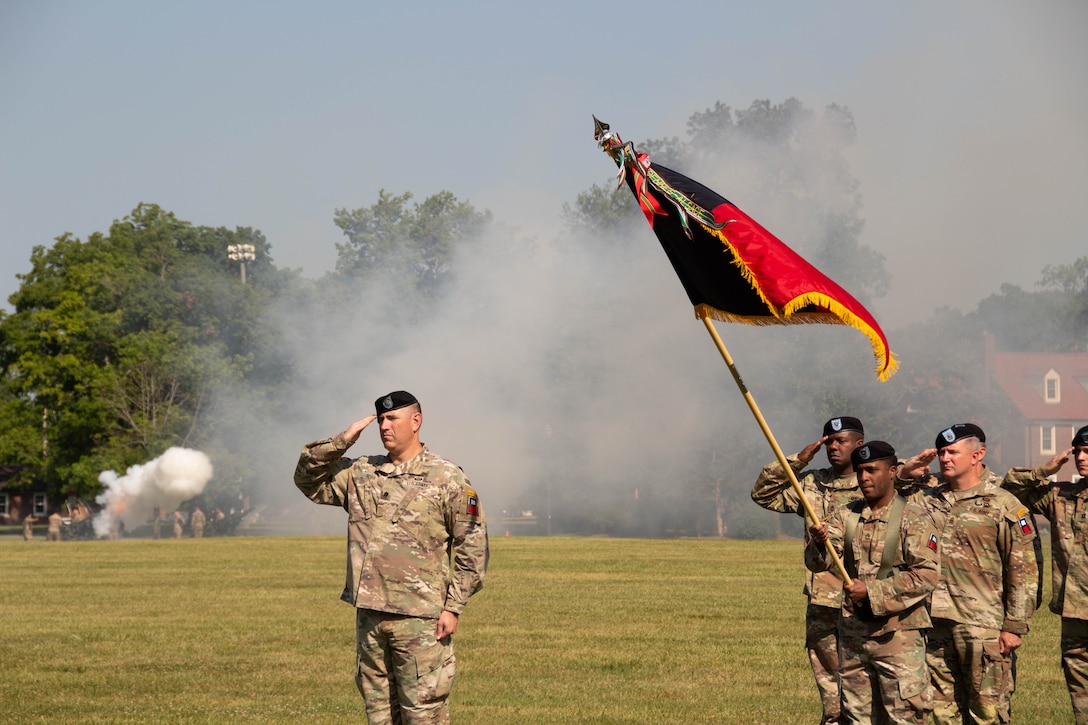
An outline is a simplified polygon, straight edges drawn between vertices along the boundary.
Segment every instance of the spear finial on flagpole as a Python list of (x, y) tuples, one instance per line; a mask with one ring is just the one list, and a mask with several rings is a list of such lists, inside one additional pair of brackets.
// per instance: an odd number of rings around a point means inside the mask
[(594, 126), (594, 139), (600, 142), (604, 135), (609, 132), (610, 128), (609, 124), (602, 122), (593, 114)]

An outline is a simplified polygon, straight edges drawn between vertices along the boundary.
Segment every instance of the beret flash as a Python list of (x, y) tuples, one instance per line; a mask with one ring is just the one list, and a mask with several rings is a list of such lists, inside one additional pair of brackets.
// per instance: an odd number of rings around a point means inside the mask
[(981, 443), (985, 443), (986, 439), (984, 431), (977, 425), (970, 423), (958, 423), (940, 432), (935, 439), (935, 447), (939, 450), (959, 440), (973, 437), (978, 439)]
[(851, 454), (851, 459), (852, 465), (856, 467), (862, 464), (877, 460), (888, 459), (896, 459), (896, 454), (894, 448), (886, 442), (877, 440), (879, 441), (871, 441), (855, 448)]
[(411, 405), (419, 405), (418, 400), (411, 394), (405, 391), (395, 391), (379, 398), (375, 402), (376, 416), (384, 413)]
[(844, 431), (853, 431), (864, 434), (864, 430), (861, 422), (858, 418), (847, 416), (843, 416), (830, 419), (825, 424), (823, 430), (823, 436), (829, 436)]

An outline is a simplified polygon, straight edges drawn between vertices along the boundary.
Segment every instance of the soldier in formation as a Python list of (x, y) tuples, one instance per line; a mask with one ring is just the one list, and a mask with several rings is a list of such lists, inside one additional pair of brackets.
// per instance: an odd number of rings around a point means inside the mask
[(813, 572), (827, 572), (832, 566), (825, 544), (829, 539), (844, 561), (852, 582), (845, 586), (838, 624), (839, 661), (838, 666), (841, 694), (840, 723), (888, 723), (922, 725), (933, 706), (926, 661), (925, 631), (931, 626), (926, 601), (940, 578), (938, 534), (931, 518), (919, 504), (908, 502), (897, 494), (894, 482), (898, 464), (893, 446), (883, 441), (871, 441), (855, 448), (851, 459), (864, 498), (836, 509), (826, 521), (810, 526), (811, 537), (805, 549), (806, 566)]
[[(1003, 486), (1011, 492), (1032, 512), (1045, 516), (1051, 522), (1052, 595), (1049, 605), (1050, 610), (1061, 617), (1061, 654), (1062, 666), (1077, 725), (1088, 725), (1088, 425), (1077, 430), (1069, 448), (1041, 466), (1031, 469), (1014, 467), (1006, 476)], [(1049, 479), (1057, 473), (1071, 456), (1074, 460), (1077, 472), (1081, 478), (1076, 482), (1053, 482)]]
[[(455, 667), (452, 636), (469, 597), (482, 587), (488, 558), (488, 544), (484, 513), (478, 497), (460, 467), (430, 451), (418, 438), (423, 416), (417, 398), (404, 391), (397, 391), (375, 400), (375, 413), (351, 424), (344, 432), (305, 445), (293, 476), (297, 487), (314, 503), (341, 506), (348, 514), (348, 553), (346, 585), (340, 598), (356, 607), (356, 684), (364, 700), (370, 725), (449, 723), (449, 698)], [(366, 427), (376, 420), (386, 454), (350, 459), (344, 455)]]
[[(864, 427), (856, 417), (842, 416), (828, 420), (824, 425), (822, 437), (787, 459), (816, 514), (823, 518), (836, 508), (862, 498), (851, 460), (852, 452), (864, 441)], [(823, 571), (809, 573), (804, 591), (808, 599), (806, 614), (806, 647), (820, 697), (822, 709), (822, 724), (836, 723), (839, 717), (840, 697), (838, 679), (838, 652), (837, 631), (842, 595), (842, 582), (834, 572)], [(752, 490), (751, 496), (754, 502), (767, 510), (804, 516), (805, 512), (799, 497), (779, 463), (775, 462), (764, 467)], [(825, 448), (829, 467), (806, 469), (813, 460), (821, 447)]]
[[(840, 473), (835, 489), (840, 497), (847, 489), (847, 471), (828, 453), (832, 469), (800, 476), (804, 492), (824, 520), (807, 532), (806, 563), (816, 576), (827, 575), (845, 594), (836, 622), (835, 638), (842, 721), (915, 722), (932, 698), (932, 723), (1010, 723), (1017, 651), (1039, 600), (1039, 547), (1031, 512), (1048, 516), (1054, 523), (1054, 598), (1050, 607), (1063, 615), (1063, 665), (1079, 724), (1088, 721), (1088, 482), (1054, 484), (1047, 480), (1074, 454), (1080, 474), (1088, 474), (1088, 426), (1078, 431), (1071, 448), (1037, 469), (1012, 469), (1003, 481), (985, 466), (986, 434), (975, 424), (952, 425), (939, 433), (933, 447), (896, 466), (881, 441), (865, 447), (859, 426), (851, 455), (874, 464), (851, 462), (865, 500), (827, 503), (829, 474)], [(919, 680), (905, 661), (890, 668), (899, 686), (897, 700), (882, 688), (879, 674), (882, 653), (869, 638), (890, 637), (879, 620), (892, 614), (887, 605), (884, 579), (908, 564), (903, 549), (876, 570), (876, 552), (887, 550), (893, 516), (872, 499), (888, 472), (901, 498), (906, 498), (900, 535), (913, 525), (914, 532), (931, 531), (925, 548), (939, 555), (939, 576), (933, 591), (924, 597), (932, 621), (921, 626), (921, 614), (906, 618), (923, 637), (928, 687), (909, 705)], [(755, 502), (774, 511), (801, 511), (797, 495), (788, 496), (780, 467), (767, 466), (752, 493)], [(827, 571), (830, 557), (818, 544), (829, 537), (835, 549), (843, 551), (854, 582), (848, 587)], [(827, 439), (813, 444), (788, 461), (799, 471)], [(936, 459), (940, 475), (930, 474), (929, 465)], [(824, 699), (824, 722), (831, 722)], [(871, 705), (864, 699), (866, 691), (873, 693)], [(860, 529), (861, 543), (852, 538)]]
[[(986, 435), (976, 424), (966, 423), (952, 425), (937, 435), (934, 448), (927, 449), (905, 462), (898, 472), (900, 492), (925, 507), (940, 531), (941, 578), (931, 597), (932, 628), (928, 634), (927, 659), (934, 696), (933, 721), (939, 725), (958, 723), (1005, 723), (1011, 721), (1011, 699), (1015, 686), (1015, 657), (1034, 612), (1038, 590), (1038, 564), (1034, 547), (1035, 531), (1028, 511), (984, 464)], [(939, 460), (940, 476), (929, 473), (929, 462)]]

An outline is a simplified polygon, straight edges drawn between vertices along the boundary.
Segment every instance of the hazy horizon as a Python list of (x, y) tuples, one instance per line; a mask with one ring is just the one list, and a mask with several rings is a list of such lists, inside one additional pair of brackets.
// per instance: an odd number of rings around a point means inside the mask
[[(984, 3), (719, 5), (635, 2), (618, 14), (585, 3), (361, 6), (339, 1), (296, 6), (247, 2), (153, 7), (122, 1), (5, 5), (0, 15), (0, 295), (5, 310), (33, 249), (68, 231), (84, 240), (147, 201), (199, 226), (259, 228), (271, 244), (274, 263), (315, 279), (332, 269), (342, 234), (333, 222), (335, 209), (371, 207), (381, 189), (422, 199), (443, 189), (493, 215), (505, 228), (457, 260), (465, 290), (418, 330), (389, 330), (365, 306), (347, 320), (298, 321), (297, 310), (279, 310), (286, 329), (312, 323), (294, 342), (306, 362), (297, 403), (286, 420), (268, 420), (268, 485), (291, 494), (290, 474), (302, 443), (342, 430), (384, 392), (406, 387), (425, 403), (424, 441), (466, 468), (488, 511), (513, 488), (539, 485), (545, 463), (570, 476), (622, 486), (628, 476), (665, 481), (716, 436), (772, 459), (650, 230), (644, 225), (619, 264), (559, 236), (562, 204), (613, 177), (615, 166), (592, 142), (592, 113), (631, 142), (685, 135), (687, 118), (719, 101), (742, 110), (759, 98), (778, 103), (792, 97), (817, 112), (833, 102), (852, 111), (859, 135), (848, 156), (863, 201), (861, 242), (885, 256), (890, 286), (869, 308), (887, 332), (947, 306), (967, 311), (1007, 282), (1032, 290), (1044, 266), (1069, 264), (1086, 252), (1088, 175), (1088, 50), (1083, 42), (1088, 5), (1071, 1), (1026, 7)], [(857, 349), (860, 394), (876, 385), (866, 338), (847, 328), (752, 330), (732, 325), (724, 335), (757, 399), (773, 398), (769, 418), (788, 453), (809, 442), (825, 411), (774, 401), (775, 374), (789, 342), (804, 354), (832, 345)], [(690, 170), (796, 248), (805, 244), (781, 231), (804, 227), (784, 212), (754, 208), (740, 162), (733, 168)], [(577, 365), (581, 376), (547, 376), (551, 362)], [(368, 430), (353, 454), (378, 449)], [(749, 486), (759, 471), (728, 471)]]

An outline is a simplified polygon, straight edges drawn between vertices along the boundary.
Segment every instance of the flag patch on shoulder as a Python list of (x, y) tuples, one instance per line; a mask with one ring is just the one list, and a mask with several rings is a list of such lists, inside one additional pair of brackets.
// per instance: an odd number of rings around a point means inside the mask
[(935, 552), (938, 550), (938, 540), (935, 533), (931, 533), (926, 546)]
[(1025, 513), (1018, 519), (1018, 523), (1023, 534), (1032, 534), (1032, 528)]
[(465, 505), (464, 512), (466, 515), (476, 517), (480, 513), (478, 496), (473, 489), (469, 488), (465, 490)]

